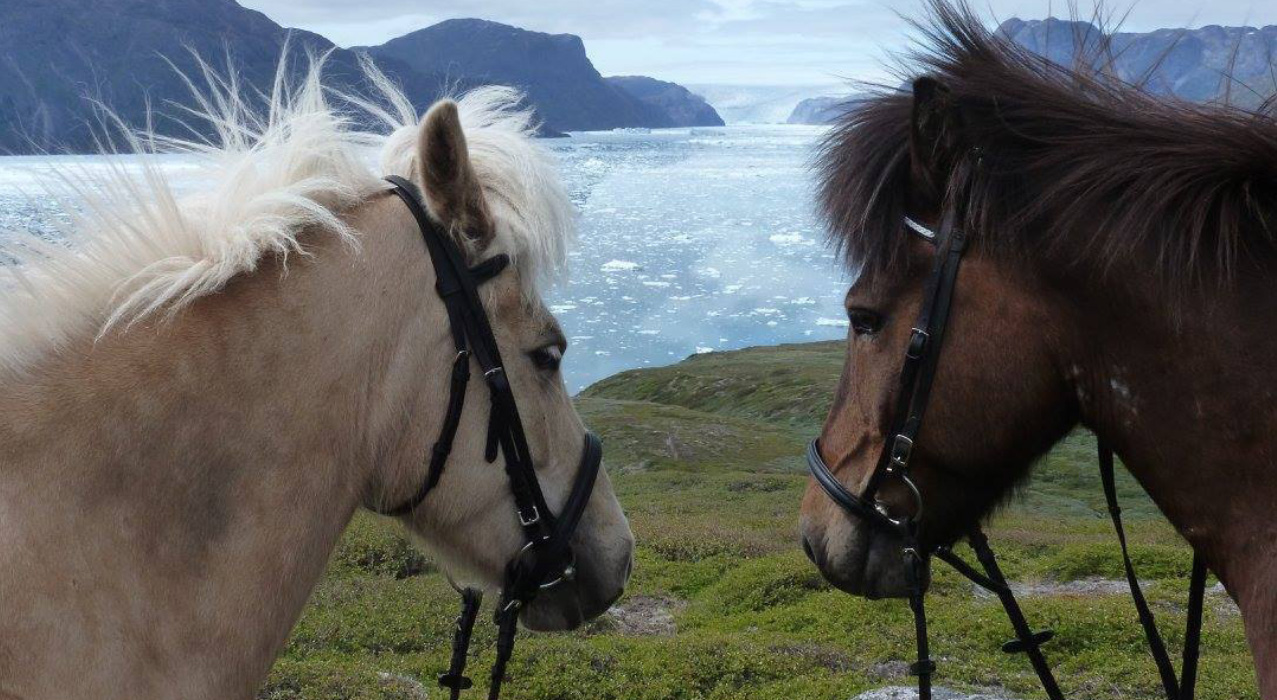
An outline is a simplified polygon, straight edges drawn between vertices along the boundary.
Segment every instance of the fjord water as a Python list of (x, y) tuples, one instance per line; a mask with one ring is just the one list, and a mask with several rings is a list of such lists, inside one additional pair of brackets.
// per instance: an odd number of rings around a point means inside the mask
[[(557, 154), (571, 198), (580, 212), (580, 242), (572, 255), (570, 276), (547, 296), (572, 345), (563, 368), (572, 392), (620, 370), (672, 363), (694, 353), (842, 337), (847, 323), (840, 306), (846, 279), (832, 254), (825, 249), (814, 212), (811, 153), (824, 129), (798, 126), (736, 127), (658, 130), (647, 133), (609, 132), (583, 133), (544, 142)], [(59, 207), (41, 196), (34, 173), (54, 163), (75, 168), (108, 167), (102, 160), (91, 157), (0, 157), (0, 231), (50, 232)], [(196, 168), (187, 158), (165, 157), (162, 165), (182, 190), (189, 188)]]
[(564, 365), (572, 391), (623, 369), (672, 363), (694, 353), (842, 337), (847, 327), (841, 301), (847, 282), (833, 255), (825, 249), (814, 209), (813, 149), (824, 131), (821, 127), (777, 126), (740, 126), (643, 133), (587, 133), (554, 142), (573, 201), (581, 209), (581, 243), (572, 257), (570, 278), (551, 295), (551, 303), (573, 345)]

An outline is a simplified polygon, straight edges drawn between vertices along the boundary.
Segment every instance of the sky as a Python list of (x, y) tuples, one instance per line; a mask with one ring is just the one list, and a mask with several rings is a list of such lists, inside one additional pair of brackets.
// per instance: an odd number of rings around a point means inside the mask
[[(371, 3), (342, 0), (239, 0), (243, 5), (263, 12), (282, 25), (316, 31), (342, 46), (373, 45), (449, 18), (478, 17), (543, 32), (581, 35), (593, 63), (603, 75), (641, 74), (686, 84), (771, 85), (824, 85), (885, 78), (889, 56), (909, 46), (910, 31), (901, 16), (916, 16), (924, 0), (381, 0)], [(1121, 27), (1128, 31), (1145, 31), (1164, 27), (1277, 24), (1277, 0), (1145, 0), (1135, 3), (1108, 0), (1107, 6), (1130, 11)], [(971, 0), (992, 23), (1017, 16), (1023, 19), (1068, 15), (1068, 0)], [(1092, 0), (1081, 0), (1084, 15), (1089, 15)]]

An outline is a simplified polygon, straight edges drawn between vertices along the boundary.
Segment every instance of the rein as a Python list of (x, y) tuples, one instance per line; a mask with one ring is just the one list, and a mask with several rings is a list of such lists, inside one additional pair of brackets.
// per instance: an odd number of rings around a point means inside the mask
[[(1054, 636), (1053, 630), (1032, 631), (985, 537), (978, 527), (965, 535), (984, 573), (979, 572), (945, 545), (925, 552), (918, 547), (918, 528), (925, 501), (909, 474), (910, 460), (929, 400), (966, 239), (956, 227), (956, 208), (948, 207), (937, 233), (906, 217), (905, 227), (937, 248), (936, 259), (925, 290), (917, 321), (913, 327), (899, 376), (899, 390), (888, 439), (862, 494), (851, 493), (836, 477), (821, 457), (818, 440), (811, 441), (806, 455), (810, 472), (829, 498), (850, 515), (860, 518), (873, 530), (901, 537), (909, 601), (914, 620), (917, 657), (909, 669), (918, 679), (918, 700), (931, 700), (932, 677), (937, 667), (930, 655), (925, 605), (925, 595), (931, 555), (941, 559), (969, 580), (998, 596), (1016, 636), (1001, 647), (1006, 654), (1025, 653), (1050, 700), (1064, 698), (1040, 647)], [(1193, 559), (1182, 670), (1178, 678), (1141, 588), (1129, 553), (1114, 480), (1114, 452), (1101, 440), (1098, 449), (1099, 469), (1107, 506), (1120, 543), (1125, 572), (1141, 624), (1168, 700), (1190, 700), (1194, 697), (1207, 567), (1195, 551)], [(887, 480), (895, 480), (906, 488), (914, 504), (912, 515), (896, 518), (875, 495)]]
[[(507, 564), (494, 622), (498, 627), (497, 653), (490, 676), (489, 700), (498, 700), (507, 664), (513, 653), (519, 612), (541, 592), (575, 578), (575, 559), (569, 543), (587, 506), (601, 464), (602, 446), (597, 436), (587, 432), (572, 489), (559, 514), (552, 513), (542, 492), (510, 383), (505, 373), (495, 336), (478, 292), (479, 285), (499, 275), (510, 263), (508, 255), (498, 255), (470, 268), (458, 246), (427, 213), (417, 186), (402, 177), (392, 176), (386, 179), (417, 221), (436, 275), (436, 292), (445, 304), (456, 354), (453, 362), (447, 410), (439, 436), (432, 449), (426, 479), (414, 495), (399, 505), (373, 512), (398, 518), (411, 515), (438, 484), (450, 455), (462, 415), (472, 359), (478, 365), (490, 393), (490, 414), (485, 452), (486, 462), (495, 462), (500, 452), (526, 544)], [(480, 590), (455, 586), (462, 597), (462, 609), (456, 623), (449, 670), (438, 677), (439, 686), (449, 689), (452, 700), (474, 684), (464, 674), (469, 646), (482, 599)]]

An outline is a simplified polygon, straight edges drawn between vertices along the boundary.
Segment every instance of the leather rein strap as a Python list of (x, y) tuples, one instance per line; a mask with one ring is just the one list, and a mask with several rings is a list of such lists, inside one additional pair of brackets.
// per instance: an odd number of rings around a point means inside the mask
[[(909, 465), (928, 403), (966, 241), (956, 226), (956, 208), (948, 207), (937, 233), (906, 218), (905, 227), (937, 247), (935, 265), (927, 282), (917, 322), (912, 329), (898, 381), (898, 394), (889, 433), (863, 494), (852, 493), (835, 476), (822, 457), (817, 439), (807, 447), (807, 463), (815, 480), (836, 504), (874, 529), (893, 533), (901, 538), (910, 607), (914, 618), (917, 658), (909, 669), (918, 678), (918, 699), (930, 700), (935, 663), (930, 657), (925, 602), (925, 590), (931, 554), (944, 561), (968, 579), (999, 597), (1017, 638), (1003, 645), (1005, 653), (1025, 653), (1050, 700), (1064, 700), (1062, 693), (1040, 648), (1055, 635), (1051, 630), (1035, 632), (1030, 628), (985, 536), (978, 528), (966, 535), (984, 573), (974, 568), (945, 545), (927, 552), (919, 551), (917, 534), (924, 503), (921, 493), (909, 476)], [(1168, 700), (1191, 700), (1194, 696), (1207, 568), (1196, 552), (1193, 559), (1182, 673), (1178, 680), (1139, 583), (1129, 554), (1116, 494), (1113, 453), (1102, 440), (1099, 446), (1100, 473), (1106, 500), (1120, 542), (1125, 571), (1137, 611)], [(889, 479), (904, 485), (914, 504), (911, 513), (894, 518), (876, 495)]]
[(1098, 445), (1098, 461), (1107, 507), (1117, 535), (1122, 554), (1124, 569), (1134, 603), (1152, 655), (1156, 663), (1166, 696), (1173, 699), (1190, 700), (1194, 697), (1202, 620), (1202, 616), (1207, 569), (1200, 555), (1195, 550), (1192, 561), (1185, 639), (1181, 667), (1181, 675), (1178, 680), (1150, 608), (1144, 596), (1129, 552), (1115, 485), (1114, 452), (1102, 439)]
[[(551, 511), (542, 492), (514, 396), (487, 313), (479, 295), (479, 285), (497, 276), (509, 266), (509, 256), (498, 255), (470, 268), (457, 244), (428, 214), (416, 184), (395, 175), (386, 180), (412, 214), (422, 234), (436, 277), (436, 291), (445, 306), (456, 355), (453, 361), (447, 408), (439, 436), (432, 448), (426, 478), (410, 498), (394, 507), (372, 510), (387, 516), (404, 517), (412, 515), (439, 483), (452, 450), (463, 412), (472, 359), (477, 365), (489, 390), (490, 408), (485, 457), (490, 464), (503, 455), (504, 467), (526, 544), (507, 565), (495, 619), (498, 626), (497, 656), (491, 674), (489, 700), (498, 699), (506, 665), (513, 652), (519, 611), (544, 590), (573, 579), (576, 569), (570, 542), (591, 496), (602, 458), (602, 444), (592, 432), (585, 435), (580, 462), (569, 496), (557, 516)], [(474, 684), (464, 673), (469, 645), (482, 598), (479, 590), (455, 587), (462, 596), (462, 610), (457, 621), (449, 670), (438, 678), (440, 686), (449, 689), (452, 700)]]

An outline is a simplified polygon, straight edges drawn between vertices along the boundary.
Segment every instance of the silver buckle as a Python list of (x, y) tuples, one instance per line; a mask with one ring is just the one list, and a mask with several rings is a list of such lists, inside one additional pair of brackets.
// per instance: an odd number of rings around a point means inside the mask
[(903, 472), (908, 466), (914, 444), (913, 440), (902, 434), (898, 434), (893, 441), (891, 457), (891, 463), (899, 471)]
[[(562, 583), (574, 580), (577, 572), (576, 567), (575, 552), (570, 552), (571, 559), (569, 564), (567, 564), (557, 577), (547, 582), (540, 583), (537, 587), (541, 590), (546, 590), (557, 586)], [(526, 543), (515, 556), (515, 560), (521, 558), (526, 552), (542, 542), (551, 540), (547, 535), (537, 540), (532, 540)]]
[(540, 514), (538, 508), (534, 505), (532, 509), (532, 515), (530, 519), (525, 519), (522, 511), (517, 511), (521, 525), (525, 527), (533, 525), (540, 521)]

